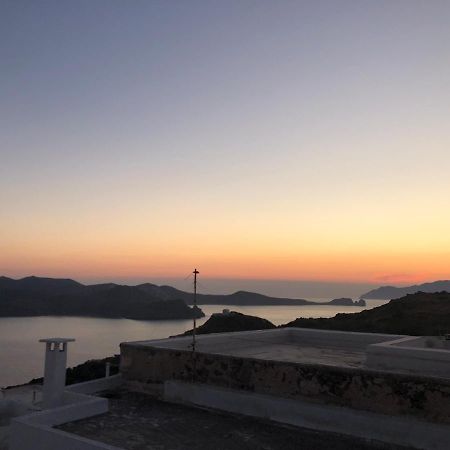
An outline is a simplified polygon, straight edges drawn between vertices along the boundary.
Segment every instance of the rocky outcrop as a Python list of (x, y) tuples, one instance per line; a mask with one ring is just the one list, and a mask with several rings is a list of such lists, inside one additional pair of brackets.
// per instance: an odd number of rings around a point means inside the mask
[[(269, 321), (258, 317), (246, 315), (232, 311), (225, 311), (222, 313), (213, 314), (201, 327), (197, 328), (197, 334), (203, 334), (227, 332), (246, 331), (255, 330), (272, 329), (277, 327)], [(192, 330), (189, 330), (182, 335), (192, 335)]]

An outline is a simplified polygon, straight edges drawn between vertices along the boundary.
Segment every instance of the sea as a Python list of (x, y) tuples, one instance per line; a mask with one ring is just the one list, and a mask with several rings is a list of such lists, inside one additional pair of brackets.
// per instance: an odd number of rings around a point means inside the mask
[[(119, 346), (121, 342), (164, 338), (182, 333), (192, 327), (192, 320), (141, 321), (137, 320), (76, 317), (16, 317), (0, 318), (0, 387), (22, 384), (32, 379), (43, 375), (44, 357), (44, 344), (39, 342), (40, 338), (57, 337), (65, 337), (76, 338), (75, 342), (69, 344), (68, 353), (68, 366), (73, 366), (91, 359), (98, 359), (120, 353)], [(300, 317), (308, 318), (331, 317), (339, 313), (355, 313), (385, 304), (388, 300), (366, 300), (367, 307), (320, 305), (290, 306), (251, 306), (201, 305), (206, 317), (197, 320), (197, 325), (201, 325), (214, 313), (227, 309), (267, 319), (276, 325), (284, 324)], [(328, 301), (328, 299), (315, 299), (315, 301)]]

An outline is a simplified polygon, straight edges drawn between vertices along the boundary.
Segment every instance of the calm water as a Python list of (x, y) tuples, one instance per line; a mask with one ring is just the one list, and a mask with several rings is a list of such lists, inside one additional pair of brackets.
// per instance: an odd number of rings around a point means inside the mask
[[(90, 359), (101, 358), (119, 353), (119, 342), (163, 338), (183, 332), (193, 327), (191, 320), (164, 321), (140, 321), (124, 319), (107, 319), (72, 317), (33, 317), (31, 318), (0, 318), (0, 387), (27, 382), (32, 378), (42, 376), (43, 370), (44, 345), (38, 342), (39, 338), (52, 337), (74, 337), (77, 341), (69, 345), (68, 365), (72, 366)], [(385, 300), (369, 300), (367, 308), (353, 307), (318, 306), (313, 305), (303, 306), (268, 306), (234, 307), (218, 305), (201, 306), (207, 317), (198, 320), (199, 325), (205, 322), (212, 313), (221, 311), (226, 308), (267, 319), (277, 325), (286, 323), (298, 317), (331, 317), (340, 312), (357, 312), (384, 304)]]

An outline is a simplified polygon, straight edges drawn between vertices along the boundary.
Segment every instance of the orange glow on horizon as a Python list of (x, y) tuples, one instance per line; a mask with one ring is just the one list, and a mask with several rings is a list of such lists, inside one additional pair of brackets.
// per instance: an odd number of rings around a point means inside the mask
[(384, 284), (413, 284), (440, 279), (448, 279), (450, 254), (446, 253), (423, 254), (419, 253), (360, 253), (356, 252), (344, 254), (339, 253), (321, 254), (311, 252), (295, 254), (284, 252), (268, 252), (261, 249), (256, 253), (235, 252), (231, 249), (226, 253), (222, 251), (205, 253), (190, 251), (170, 252), (156, 251), (150, 256), (131, 249), (106, 250), (90, 253), (86, 251), (79, 251), (48, 252), (44, 255), (20, 252), (16, 251), (8, 257), (8, 268), (2, 259), (0, 267), (4, 275), (15, 277), (33, 275), (78, 278), (133, 278), (184, 277), (191, 267), (200, 266), (203, 278), (216, 278), (286, 280), (297, 280)]

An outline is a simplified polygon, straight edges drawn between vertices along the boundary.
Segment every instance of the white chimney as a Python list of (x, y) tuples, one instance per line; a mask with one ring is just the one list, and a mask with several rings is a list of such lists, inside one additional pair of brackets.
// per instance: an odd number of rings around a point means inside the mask
[(75, 341), (75, 339), (67, 338), (49, 338), (47, 339), (42, 339), (38, 342), (42, 342), (46, 343), (45, 365), (44, 375), (43, 396), (43, 408), (46, 409), (63, 405), (63, 392), (65, 387), (66, 377), (67, 347), (67, 343)]

